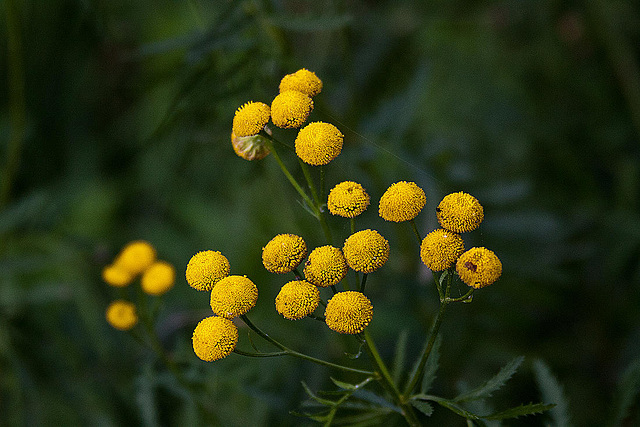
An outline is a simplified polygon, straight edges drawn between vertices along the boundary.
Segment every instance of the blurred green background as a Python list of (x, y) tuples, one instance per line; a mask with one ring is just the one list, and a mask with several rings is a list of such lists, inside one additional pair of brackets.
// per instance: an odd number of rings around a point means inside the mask
[[(384, 357), (391, 360), (399, 331), (409, 334), (409, 356), (416, 357), (439, 303), (408, 225), (384, 223), (377, 215), (377, 201), (389, 184), (410, 179), (426, 190), (428, 202), (417, 223), (423, 235), (437, 227), (434, 209), (445, 194), (463, 190), (477, 196), (486, 210), (481, 229), (465, 237), (466, 244), (493, 248), (505, 265), (502, 279), (475, 295), (473, 304), (451, 307), (444, 322), (441, 368), (433, 393), (452, 397), (461, 386), (479, 384), (517, 354), (527, 356), (522, 369), (496, 397), (496, 409), (542, 400), (532, 370), (534, 360), (543, 360), (563, 386), (574, 425), (601, 425), (610, 419), (616, 386), (625, 368), (640, 356), (640, 8), (633, 0), (541, 1), (232, 1), (4, 0), (0, 11), (0, 425), (196, 425), (202, 423), (190, 398), (148, 350), (106, 324), (103, 311), (116, 294), (101, 281), (100, 271), (126, 242), (144, 238), (156, 246), (160, 257), (175, 264), (179, 280), (164, 298), (156, 330), (188, 377), (205, 382), (204, 395), (216, 414), (212, 423), (225, 426), (300, 425), (306, 422), (287, 413), (303, 402), (302, 380), (313, 389), (331, 389), (328, 370), (293, 359), (248, 359), (234, 354), (216, 363), (199, 362), (191, 350), (190, 336), (197, 321), (210, 314), (207, 295), (187, 287), (183, 271), (191, 255), (203, 249), (220, 250), (230, 261), (233, 274), (247, 274), (259, 287), (260, 297), (251, 317), (262, 328), (297, 350), (338, 360), (358, 346), (313, 322), (287, 322), (273, 310), (273, 299), (285, 279), (266, 273), (260, 262), (261, 247), (279, 232), (302, 234), (310, 248), (324, 243), (319, 227), (305, 211), (272, 157), (252, 163), (235, 156), (229, 138), (234, 110), (249, 99), (270, 103), (283, 76), (305, 66), (325, 82), (311, 119), (330, 121), (345, 133), (344, 151), (328, 168), (328, 186), (347, 179), (363, 183), (373, 200), (357, 227), (376, 227), (391, 242), (392, 258), (367, 283), (376, 313), (370, 328)], [(442, 408), (436, 408), (434, 425), (464, 425)], [(330, 218), (338, 242), (346, 237), (349, 223)], [(510, 425), (542, 425), (548, 418), (520, 419)], [(242, 329), (239, 348), (251, 349)], [(638, 422), (638, 403), (626, 422)]]

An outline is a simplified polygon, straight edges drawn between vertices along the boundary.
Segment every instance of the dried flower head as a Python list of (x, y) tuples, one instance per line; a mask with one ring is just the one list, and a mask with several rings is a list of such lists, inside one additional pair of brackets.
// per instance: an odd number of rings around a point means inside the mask
[(371, 273), (384, 265), (388, 259), (390, 250), (389, 242), (375, 230), (367, 229), (355, 233), (348, 237), (345, 242), (343, 248), (343, 252), (349, 266), (354, 270), (366, 273)]
[(329, 193), (327, 206), (331, 214), (349, 218), (356, 217), (366, 210), (370, 202), (370, 197), (362, 186), (355, 182), (349, 181), (345, 181), (336, 185)]
[(436, 229), (430, 233), (422, 240), (421, 247), (421, 259), (427, 267), (434, 271), (442, 271), (450, 267), (464, 251), (464, 243), (460, 235), (444, 229)]
[(469, 232), (478, 228), (484, 217), (483, 207), (475, 197), (463, 192), (457, 192), (445, 196), (436, 209), (437, 218), (442, 227), (457, 233)]
[(309, 282), (302, 280), (296, 280), (287, 283), (282, 287), (275, 300), (276, 311), (289, 320), (295, 320), (303, 318), (314, 312), (318, 305), (320, 300), (320, 294), (318, 288)]
[(163, 261), (157, 261), (144, 271), (141, 280), (141, 288), (145, 293), (158, 296), (163, 294), (173, 287), (175, 282), (175, 270), (172, 264)]
[(261, 102), (255, 102), (251, 101), (246, 103), (237, 109), (233, 121), (232, 132), (238, 137), (245, 137), (258, 134), (265, 126), (268, 122), (270, 117), (271, 111), (270, 107), (266, 104)]
[(425, 191), (413, 182), (401, 181), (390, 186), (381, 197), (379, 205), (379, 215), (387, 221), (400, 222), (412, 220), (418, 215), (425, 205), (426, 201)]
[(237, 328), (232, 321), (223, 317), (211, 316), (200, 321), (193, 332), (192, 341), (194, 352), (202, 361), (214, 361), (226, 357), (235, 349), (238, 339), (238, 332)]
[(218, 281), (229, 275), (230, 271), (230, 264), (226, 257), (218, 251), (207, 250), (199, 252), (192, 257), (189, 262), (186, 269), (186, 279), (189, 285), (193, 288), (202, 291), (210, 291)]
[(104, 267), (102, 271), (102, 277), (105, 282), (109, 285), (116, 287), (124, 287), (130, 284), (134, 277), (129, 271), (117, 265), (112, 264)]
[[(242, 158), (249, 161), (256, 160), (260, 160), (270, 154), (267, 138), (259, 134), (245, 137), (238, 137), (232, 131), (231, 136), (232, 147), (235, 153)], [(269, 129), (265, 126), (265, 132), (270, 133)]]
[(323, 84), (321, 80), (317, 77), (315, 73), (303, 68), (291, 74), (284, 76), (280, 83), (279, 88), (280, 92), (284, 92), (290, 90), (295, 90), (306, 94), (311, 97), (316, 95), (321, 92)]
[(325, 321), (329, 328), (339, 333), (348, 334), (356, 334), (362, 332), (369, 324), (372, 319), (373, 311), (373, 307), (370, 301), (365, 295), (360, 292), (353, 291), (337, 292), (328, 302), (325, 311)]
[(461, 255), (458, 259), (456, 265), (456, 269), (462, 281), (473, 288), (479, 289), (494, 283), (500, 276), (502, 272), (502, 263), (494, 252), (483, 247), (474, 247)]
[(220, 280), (211, 291), (210, 304), (214, 313), (221, 317), (232, 318), (245, 314), (256, 305), (258, 294), (258, 290), (255, 284), (245, 276), (231, 275)]
[(298, 134), (295, 141), (295, 150), (298, 157), (306, 163), (315, 166), (328, 164), (340, 154), (343, 144), (343, 135), (334, 125), (323, 122), (313, 122), (301, 129)]
[(276, 96), (272, 102), (271, 107), (271, 117), (273, 124), (281, 128), (299, 128), (307, 119), (313, 109), (313, 101), (307, 94), (294, 90), (287, 90)]
[(138, 323), (138, 318), (135, 306), (133, 303), (123, 300), (115, 300), (106, 308), (106, 320), (114, 328), (124, 331), (132, 329)]
[(322, 287), (326, 287), (335, 285), (341, 281), (346, 275), (348, 270), (348, 265), (341, 249), (329, 245), (315, 248), (309, 255), (304, 268), (305, 279), (314, 285)]
[(120, 268), (127, 270), (134, 276), (140, 274), (154, 262), (156, 258), (156, 252), (153, 246), (148, 242), (140, 240), (128, 243), (121, 251), (116, 258), (113, 264)]
[(263, 264), (268, 271), (281, 274), (290, 272), (298, 266), (307, 254), (307, 247), (302, 237), (291, 234), (279, 234), (272, 239), (262, 250), (262, 258)]

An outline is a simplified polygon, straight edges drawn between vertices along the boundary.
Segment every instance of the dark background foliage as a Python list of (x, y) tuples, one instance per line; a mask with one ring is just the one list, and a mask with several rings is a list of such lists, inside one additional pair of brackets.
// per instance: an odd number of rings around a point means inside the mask
[[(452, 397), (461, 387), (479, 384), (517, 354), (527, 356), (523, 368), (503, 391), (496, 393), (495, 409), (541, 400), (532, 373), (533, 360), (543, 360), (563, 385), (574, 425), (601, 425), (610, 418), (615, 388), (624, 369), (640, 355), (640, 68), (640, 11), (633, 1), (324, 1), (191, 1), (5, 0), (0, 9), (0, 180), (0, 425), (186, 425), (200, 422), (188, 398), (148, 351), (104, 322), (104, 308), (116, 294), (100, 280), (100, 272), (125, 242), (148, 239), (178, 270), (177, 285), (164, 299), (157, 332), (189, 377), (204, 380), (220, 425), (289, 425), (303, 422), (287, 413), (303, 401), (302, 380), (314, 388), (331, 389), (328, 370), (290, 359), (248, 359), (235, 355), (210, 365), (195, 359), (189, 343), (194, 325), (208, 313), (207, 296), (190, 289), (183, 278), (184, 267), (195, 251), (220, 249), (231, 262), (233, 274), (246, 274), (259, 285), (260, 299), (252, 317), (268, 331), (298, 350), (339, 360), (343, 351), (358, 351), (354, 342), (331, 334), (318, 323), (285, 321), (274, 312), (272, 301), (283, 281), (263, 270), (260, 248), (278, 232), (302, 234), (311, 248), (323, 244), (322, 235), (271, 158), (247, 163), (234, 154), (228, 139), (234, 110), (249, 99), (271, 103), (281, 76), (303, 67), (315, 71), (325, 84), (312, 118), (333, 122), (346, 134), (344, 152), (329, 166), (328, 185), (348, 179), (363, 183), (374, 200), (358, 227), (376, 227), (392, 244), (391, 260), (367, 282), (376, 311), (371, 330), (385, 358), (391, 359), (399, 331), (409, 334), (409, 356), (417, 355), (437, 306), (437, 295), (422, 265), (409, 226), (384, 223), (377, 216), (377, 200), (391, 183), (411, 179), (426, 190), (428, 202), (417, 223), (423, 234), (436, 227), (434, 208), (446, 193), (463, 190), (477, 196), (485, 207), (486, 220), (466, 243), (491, 247), (504, 262), (501, 281), (477, 293), (472, 304), (453, 307), (444, 319), (441, 369), (433, 392)], [(436, 407), (435, 422), (458, 423), (444, 409)], [(349, 226), (331, 217), (341, 240)], [(545, 418), (527, 418), (517, 423), (538, 424)], [(249, 347), (243, 330), (240, 344)]]

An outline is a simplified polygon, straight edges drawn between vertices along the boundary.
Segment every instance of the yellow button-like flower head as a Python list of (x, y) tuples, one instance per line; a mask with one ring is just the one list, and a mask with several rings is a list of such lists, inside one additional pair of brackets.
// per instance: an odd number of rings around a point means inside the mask
[(141, 287), (144, 292), (150, 295), (162, 295), (174, 286), (175, 280), (175, 270), (172, 264), (163, 261), (157, 261), (146, 270), (144, 272), (141, 279)]
[(125, 331), (134, 327), (138, 321), (135, 305), (133, 303), (123, 300), (115, 300), (106, 308), (106, 320), (114, 328)]
[(207, 250), (199, 252), (192, 257), (189, 262), (186, 269), (186, 279), (189, 285), (195, 289), (202, 291), (210, 291), (218, 281), (229, 275), (230, 271), (230, 264), (226, 257), (218, 251)]
[(353, 291), (337, 292), (328, 302), (325, 311), (325, 321), (329, 328), (339, 333), (348, 334), (356, 334), (362, 332), (369, 324), (372, 319), (373, 311), (373, 307), (370, 301), (365, 295), (360, 292)]
[(307, 249), (306, 244), (303, 239), (299, 236), (291, 234), (281, 234), (274, 237), (262, 250), (262, 258), (263, 264), (268, 271), (281, 274), (290, 272), (299, 265), (307, 254)]
[(237, 328), (232, 321), (223, 317), (212, 316), (204, 319), (199, 322), (194, 331), (192, 338), (193, 349), (196, 355), (203, 361), (213, 361), (221, 359), (229, 355), (236, 347), (238, 340), (238, 332)]
[(320, 300), (320, 294), (317, 287), (306, 281), (300, 280), (296, 280), (287, 283), (282, 287), (275, 300), (276, 311), (289, 320), (295, 320), (303, 318), (314, 312), (318, 305)]
[(116, 287), (124, 287), (130, 284), (134, 277), (129, 271), (121, 267), (112, 264), (105, 267), (102, 271), (102, 277), (105, 282), (110, 285)]
[(210, 304), (214, 313), (221, 317), (232, 318), (245, 314), (256, 305), (258, 295), (258, 291), (256, 285), (251, 280), (244, 276), (231, 275), (219, 281), (214, 287), (211, 292)]
[(231, 136), (231, 140), (234, 151), (238, 156), (246, 160), (252, 161), (253, 160), (260, 160), (270, 154), (270, 150), (265, 137), (259, 134), (245, 137), (238, 137), (232, 131)]
[(303, 68), (291, 74), (287, 74), (281, 81), (279, 87), (280, 92), (284, 92), (290, 90), (295, 90), (306, 94), (311, 97), (316, 95), (321, 92), (323, 84), (321, 80), (317, 77), (315, 73)]
[(299, 131), (295, 141), (295, 150), (298, 157), (306, 163), (315, 166), (328, 164), (340, 154), (343, 144), (343, 135), (334, 125), (323, 122), (314, 122), (309, 124)]
[(368, 229), (362, 231), (356, 232), (346, 239), (343, 248), (343, 252), (348, 264), (353, 270), (365, 273), (370, 273), (376, 270), (385, 264), (389, 257), (390, 247), (388, 241), (375, 230)]
[(129, 243), (124, 247), (116, 258), (113, 264), (128, 271), (134, 276), (140, 274), (150, 266), (156, 259), (156, 252), (152, 245), (145, 241), (134, 241)]
[(271, 117), (273, 124), (281, 128), (299, 128), (307, 119), (313, 109), (313, 101), (307, 94), (294, 90), (287, 90), (276, 96), (272, 102), (271, 107)]
[(421, 244), (421, 259), (427, 267), (434, 271), (442, 271), (450, 267), (464, 251), (464, 243), (460, 235), (444, 229), (437, 229), (428, 234), (423, 240)]
[(469, 232), (478, 228), (484, 217), (483, 207), (475, 197), (463, 192), (457, 192), (445, 196), (436, 209), (437, 218), (442, 227), (457, 233)]
[(412, 220), (418, 215), (425, 205), (426, 201), (426, 197), (424, 191), (413, 182), (401, 181), (390, 186), (381, 197), (379, 205), (379, 215), (387, 221), (400, 222)]
[(366, 210), (370, 202), (370, 197), (362, 186), (355, 182), (349, 181), (345, 181), (336, 185), (330, 192), (328, 196), (328, 208), (331, 214), (349, 218), (356, 217)]
[(494, 283), (500, 276), (502, 272), (502, 263), (494, 252), (483, 247), (475, 247), (461, 254), (456, 264), (456, 269), (462, 281), (473, 288), (479, 289)]
[(258, 134), (268, 122), (270, 117), (270, 108), (267, 104), (252, 101), (246, 103), (237, 110), (234, 117), (232, 130), (235, 135), (239, 137), (244, 137)]
[(305, 264), (304, 273), (306, 280), (317, 286), (326, 287), (336, 285), (347, 275), (348, 267), (345, 257), (340, 249), (329, 245), (315, 248), (310, 254)]

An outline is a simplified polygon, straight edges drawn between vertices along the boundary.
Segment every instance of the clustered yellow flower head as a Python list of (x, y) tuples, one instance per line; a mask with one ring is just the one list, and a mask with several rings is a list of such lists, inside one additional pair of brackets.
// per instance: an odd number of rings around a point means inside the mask
[(327, 206), (331, 214), (349, 218), (353, 218), (359, 215), (365, 211), (369, 205), (370, 201), (370, 197), (362, 186), (358, 183), (351, 181), (344, 181), (332, 188), (328, 196)]
[(233, 125), (232, 132), (238, 137), (244, 137), (256, 135), (262, 130), (269, 121), (271, 110), (268, 105), (261, 102), (255, 102), (251, 101), (244, 104), (236, 111), (233, 121)]
[(279, 234), (272, 239), (262, 250), (262, 259), (264, 267), (269, 271), (273, 273), (277, 273), (281, 274), (293, 271), (302, 261), (307, 254), (307, 249), (306, 244), (303, 239), (299, 236), (291, 234)]
[(309, 282), (302, 280), (296, 280), (287, 283), (282, 287), (275, 300), (276, 310), (284, 317), (291, 320), (295, 320), (303, 318), (314, 312), (318, 305), (320, 300), (320, 294), (318, 288)]
[(460, 235), (444, 229), (437, 229), (428, 234), (422, 241), (421, 246), (421, 258), (425, 265), (433, 271), (442, 271), (447, 269), (452, 266), (464, 251), (464, 243)]
[(271, 107), (271, 119), (274, 125), (278, 127), (287, 129), (298, 128), (305, 122), (313, 109), (313, 100), (305, 93), (295, 90), (287, 90), (277, 95), (272, 102)]
[(256, 285), (249, 279), (245, 276), (231, 275), (220, 280), (211, 291), (210, 304), (213, 312), (219, 316), (229, 318), (229, 319), (246, 314), (249, 310), (255, 306), (258, 296), (258, 291)]
[(426, 202), (426, 197), (424, 191), (416, 184), (412, 182), (401, 181), (390, 186), (381, 197), (379, 205), (379, 215), (387, 221), (400, 222), (408, 221), (414, 219), (424, 207)]
[(373, 307), (369, 299), (363, 293), (354, 291), (337, 292), (328, 302), (325, 311), (325, 321), (329, 328), (339, 333), (346, 334), (357, 334), (363, 331), (369, 324), (372, 319), (373, 311)]
[(436, 209), (437, 218), (441, 226), (444, 228), (457, 233), (469, 232), (478, 228), (484, 217), (483, 207), (476, 198), (469, 194), (462, 192), (457, 192), (445, 196)]
[(133, 303), (123, 300), (115, 300), (106, 308), (106, 320), (114, 328), (124, 331), (132, 329), (138, 323), (138, 318), (135, 306)]
[(123, 268), (113, 264), (104, 267), (102, 271), (102, 277), (105, 282), (110, 285), (116, 287), (124, 287), (130, 284), (134, 280), (134, 275), (127, 270)]
[(196, 253), (189, 261), (185, 273), (188, 284), (193, 288), (202, 291), (210, 291), (218, 281), (228, 276), (230, 272), (230, 264), (226, 257), (219, 251), (206, 250)]
[(175, 270), (172, 264), (163, 261), (157, 261), (144, 271), (141, 280), (141, 286), (144, 292), (150, 295), (161, 295), (165, 293), (173, 287), (175, 282)]
[(492, 250), (481, 247), (474, 247), (461, 255), (458, 259), (456, 265), (456, 270), (463, 282), (472, 287), (478, 289), (489, 285), (495, 282), (500, 276), (502, 272), (502, 263)]
[(301, 92), (311, 97), (316, 95), (321, 92), (323, 84), (321, 80), (317, 77), (315, 73), (303, 68), (291, 74), (288, 74), (282, 78), (279, 87), (279, 92), (284, 92), (289, 90), (293, 90)]
[(346, 276), (348, 269), (347, 262), (341, 250), (332, 246), (329, 245), (315, 248), (310, 254), (305, 264), (304, 273), (306, 280), (315, 285), (321, 287), (326, 287), (336, 285)]
[(117, 267), (129, 272), (133, 277), (141, 273), (151, 265), (156, 259), (156, 250), (151, 244), (145, 241), (140, 240), (128, 243), (117, 256), (113, 263)]
[(353, 234), (346, 239), (343, 248), (343, 252), (348, 264), (353, 270), (365, 273), (371, 273), (384, 265), (388, 259), (390, 250), (389, 242), (375, 230), (367, 229)]
[(237, 328), (231, 320), (223, 317), (211, 316), (200, 321), (194, 330), (192, 338), (193, 349), (198, 358), (204, 361), (213, 361), (221, 359), (229, 355), (235, 348), (238, 341), (238, 332)]
[(314, 122), (309, 124), (300, 130), (295, 140), (295, 147), (296, 155), (306, 163), (314, 166), (325, 165), (329, 163), (339, 155), (342, 149), (344, 136), (335, 126), (329, 123), (321, 122)]

